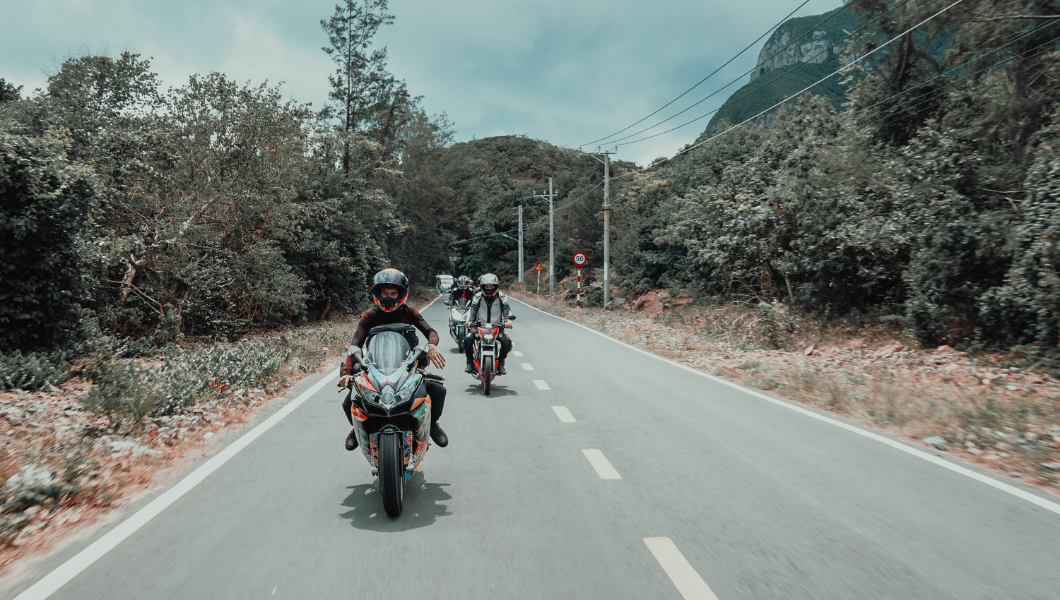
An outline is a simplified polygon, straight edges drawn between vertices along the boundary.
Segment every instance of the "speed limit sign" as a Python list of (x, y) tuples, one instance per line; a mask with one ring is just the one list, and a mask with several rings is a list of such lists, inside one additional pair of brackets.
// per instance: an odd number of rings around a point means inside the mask
[(579, 252), (573, 255), (573, 261), (576, 266), (580, 268), (587, 263), (587, 256), (583, 253)]

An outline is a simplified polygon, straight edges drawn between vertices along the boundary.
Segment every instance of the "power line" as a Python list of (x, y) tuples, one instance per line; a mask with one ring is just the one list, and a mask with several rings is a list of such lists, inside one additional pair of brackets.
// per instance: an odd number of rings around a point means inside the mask
[[(628, 145), (651, 139), (675, 131), (720, 111), (725, 104), (734, 103), (747, 97), (782, 79), (820, 56), (824, 55), (843, 42), (855, 36), (879, 20), (906, 4), (910, 0), (903, 1), (865, 24), (860, 28), (838, 40), (828, 47), (811, 57), (806, 61), (798, 61), (790, 68), (778, 75), (774, 76), (757, 87), (737, 97), (728, 99), (722, 107), (709, 111), (693, 119), (664, 131), (649, 135), (639, 139), (617, 145)], [(654, 125), (614, 141), (618, 142), (648, 131), (702, 103), (739, 80), (751, 71), (747, 71), (722, 88), (669, 118)]]
[[(634, 123), (621, 130), (593, 141), (587, 143), (582, 145), (591, 145), (615, 136), (643, 122), (671, 105), (675, 102), (689, 93), (705, 82), (756, 44), (763, 38), (785, 23), (788, 19), (809, 2), (809, 0), (805, 0), (789, 14), (752, 42), (746, 47), (719, 67), (702, 79), (697, 83), (658, 109)], [(805, 34), (798, 39), (801, 39)]]
[(507, 237), (510, 239), (514, 239), (507, 235), (513, 232), (508, 230), (508, 232), (498, 233), (469, 239), (450, 242), (449, 246), (455, 246), (464, 244), (476, 241), (498, 237)]
[[(887, 108), (886, 111), (893, 113), (897, 109), (907, 105), (911, 102), (918, 100), (911, 108), (917, 108), (929, 102), (933, 101), (931, 95), (951, 87), (962, 82), (1014, 60), (1046, 46), (1056, 44), (1056, 40), (1049, 40), (1035, 47), (1001, 61), (955, 80), (937, 89), (930, 92), (923, 97), (911, 99), (895, 106)], [(936, 79), (942, 75), (932, 78), (900, 93), (905, 93)], [(1045, 48), (1040, 51), (1024, 58), (1031, 58), (1048, 52), (1050, 48)], [(887, 101), (896, 96), (891, 96), (872, 105), (866, 108), (871, 108)], [(897, 119), (885, 121), (883, 124), (888, 125), (892, 123)], [(969, 61), (960, 66), (967, 65)]]
[[(927, 83), (950, 74), (976, 61), (1002, 49), (1038, 31), (1043, 27), (1039, 27), (1025, 33), (995, 49), (978, 55), (956, 67), (900, 92), (891, 95), (869, 106), (859, 109), (852, 114), (859, 114), (880, 105), (897, 97), (906, 94)], [(773, 147), (773, 143), (755, 150), (701, 167), (684, 171), (680, 171), (669, 174), (670, 176), (688, 174), (709, 169), (762, 152)], [(880, 111), (877, 116), (896, 109), (916, 100), (914, 97), (900, 104)], [(1049, 99), (1034, 105), (1016, 110), (994, 118), (996, 120), (1008, 115), (1027, 110), (1043, 103)], [(805, 133), (813, 133), (834, 124), (830, 122), (817, 127)], [(933, 91), (940, 91), (960, 81), (958, 81)], [(615, 178), (616, 179), (635, 174), (630, 173)], [(955, 131), (962, 131), (971, 127), (966, 127)], [(991, 69), (1004, 62), (990, 66)], [(961, 81), (969, 78), (965, 77)]]
[(787, 97), (770, 107), (711, 138), (682, 150), (678, 154), (683, 154), (710, 141), (718, 138), (740, 127), (766, 113), (780, 106), (786, 102), (802, 94), (839, 73), (849, 70), (856, 64), (886, 47), (896, 40), (906, 35), (954, 7), (965, 0), (956, 0), (956, 1), (912, 27), (864, 55), (860, 56), (855, 60), (798, 92)]
[[(980, 54), (959, 65), (907, 89), (893, 94), (870, 105), (853, 112), (854, 116), (912, 91), (937, 79), (950, 75), (974, 62), (1001, 50), (1018, 41), (1054, 24), (1047, 23), (1028, 31), (1023, 32), (1013, 39), (992, 50)], [(761, 153), (775, 145), (770, 144), (757, 149), (701, 167), (684, 171), (669, 173), (668, 176), (682, 175), (706, 170), (756, 154)], [(938, 92), (987, 70), (991, 69), (1050, 43), (1046, 43), (1014, 56), (932, 91), (932, 93)], [(911, 98), (900, 104), (881, 110), (876, 116), (880, 116), (917, 100), (917, 98)], [(1048, 99), (1034, 105), (1015, 110), (992, 119), (996, 120), (1008, 115), (1030, 109), (1048, 101)], [(813, 133), (834, 124), (834, 122), (829, 122), (807, 131), (804, 133)], [(636, 175), (646, 171), (632, 171), (611, 179), (619, 179)], [(1044, 54), (1046, 49), (1036, 55)], [(961, 131), (972, 126), (956, 130)], [(1050, 91), (1059, 85), (1046, 91)]]
[[(961, 64), (922, 82), (880, 100), (873, 104), (854, 111), (852, 114), (857, 115), (913, 91), (938, 79), (953, 74), (971, 64), (1003, 49), (1045, 28), (1053, 25), (1053, 23), (1046, 23), (1027, 31), (1021, 32), (1013, 39), (992, 50), (984, 52), (973, 57)], [(1048, 41), (1042, 44), (949, 83), (930, 92), (934, 94), (965, 81), (970, 78), (1023, 56), (1053, 42)], [(774, 146), (770, 144), (751, 151), (701, 167), (665, 174), (669, 177), (703, 171), (762, 152)], [(573, 200), (557, 208), (558, 212), (574, 205), (601, 187), (600, 182)], [(878, 116), (895, 110), (918, 100), (925, 101), (923, 97), (910, 98), (900, 104), (880, 110)], [(1042, 101), (1030, 106), (1017, 109), (991, 119), (991, 121), (1003, 118), (1009, 115), (1028, 110), (1049, 101), (1049, 97)], [(615, 180), (633, 176), (639, 173), (643, 173), (647, 171), (632, 171), (611, 178)], [(805, 132), (812, 133), (836, 123), (832, 121)], [(1039, 52), (1025, 58), (1029, 58), (1048, 52), (1048, 47)], [(539, 226), (543, 219), (529, 225), (528, 229)], [(961, 0), (928, 19), (933, 18), (961, 1)], [(1060, 87), (1058, 85), (1046, 90), (1045, 94)], [(963, 131), (974, 126), (969, 126), (954, 131)], [(678, 156), (690, 149), (680, 152)]]

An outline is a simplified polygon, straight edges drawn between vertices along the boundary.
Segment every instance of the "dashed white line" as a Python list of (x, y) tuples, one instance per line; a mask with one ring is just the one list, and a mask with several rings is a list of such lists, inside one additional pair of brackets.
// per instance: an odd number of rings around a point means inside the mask
[(643, 540), (685, 600), (719, 600), (716, 596), (679, 550), (671, 539), (667, 537), (647, 537)]
[(637, 347), (585, 326), (541, 310), (523, 302), (522, 305), (548, 316), (571, 324), (636, 352), (670, 364), (676, 367), (776, 405), (886, 445), (892, 448), (969, 478), (1026, 501), (1056, 514), (1060, 514), (1060, 504), (996, 479), (989, 475), (972, 470), (914, 447), (905, 443), (813, 411), (784, 400), (779, 399), (741, 385), (695, 369)]
[(520, 351), (514, 350), (511, 352), (513, 356), (519, 357), (523, 357), (523, 353)]
[(552, 408), (559, 418), (561, 422), (566, 423), (572, 423), (576, 422), (576, 420), (568, 409), (564, 406), (552, 406)]
[(533, 380), (533, 382), (539, 390), (550, 390), (550, 388), (547, 383), (543, 380)]
[(532, 365), (528, 363), (521, 363), (522, 369), (526, 371), (533, 371), (534, 369)]
[(600, 450), (596, 449), (583, 449), (582, 451), (601, 479), (610, 480), (616, 480), (623, 479), (606, 458)]

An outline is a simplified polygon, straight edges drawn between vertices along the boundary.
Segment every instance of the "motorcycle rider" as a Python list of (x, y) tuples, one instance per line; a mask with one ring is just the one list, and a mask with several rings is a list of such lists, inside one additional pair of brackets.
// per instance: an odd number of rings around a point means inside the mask
[(451, 289), (447, 304), (450, 306), (455, 306), (458, 299), (465, 298), (469, 300), (472, 299), (475, 293), (470, 278), (465, 275), (459, 276)]
[[(438, 369), (444, 368), (445, 360), (438, 348), (439, 336), (429, 325), (418, 311), (405, 303), (408, 297), (408, 279), (400, 270), (389, 268), (374, 275), (371, 297), (375, 305), (362, 314), (351, 344), (358, 349), (354, 355), (348, 356), (342, 369), (339, 387), (349, 387), (354, 376), (360, 357), (360, 349), (366, 340), (369, 330), (376, 326), (399, 323), (412, 324), (428, 339), (427, 360)], [(443, 411), (446, 394), (445, 387), (438, 381), (425, 380), (426, 391), (431, 401), (431, 423), (430, 436), (439, 447), (447, 447), (448, 438), (437, 422)], [(343, 402), (343, 409), (352, 426), (352, 389)], [(345, 448), (350, 451), (355, 450), (358, 444), (354, 428), (345, 440)], [(418, 342), (415, 333), (410, 333), (409, 347), (415, 347)]]
[[(474, 342), (477, 331), (472, 327), (473, 323), (498, 322), (498, 315), (505, 330), (513, 327), (508, 320), (510, 309), (507, 296), (499, 290), (499, 281), (496, 275), (488, 273), (480, 277), (479, 290), (473, 298), (468, 310), (468, 332), (465, 342), (465, 351), (467, 362), (465, 372), (474, 374)], [(500, 344), (498, 376), (506, 374), (505, 365), (505, 359), (513, 344), (511, 338), (502, 331), (497, 340)]]

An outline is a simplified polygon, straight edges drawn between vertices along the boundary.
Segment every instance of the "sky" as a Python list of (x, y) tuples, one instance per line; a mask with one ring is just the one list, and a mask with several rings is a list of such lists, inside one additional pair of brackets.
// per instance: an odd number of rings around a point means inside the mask
[[(406, 82), (411, 94), (423, 97), (422, 106), (429, 114), (445, 113), (455, 125), (457, 141), (511, 134), (524, 135), (566, 147), (596, 149), (594, 141), (624, 128), (666, 104), (734, 56), (800, 5), (804, 0), (522, 0), (390, 0), (395, 23), (382, 29), (376, 41), (388, 47), (390, 71)], [(320, 109), (327, 100), (327, 77), (335, 68), (321, 48), (328, 41), (319, 24), (334, 12), (335, 0), (185, 0), (168, 2), (133, 0), (0, 0), (0, 78), (24, 87), (24, 94), (42, 86), (65, 58), (92, 52), (115, 56), (128, 50), (149, 58), (165, 87), (184, 85), (190, 75), (219, 71), (241, 82), (283, 82), (283, 94)], [(670, 156), (697, 137), (709, 120), (709, 115), (697, 123), (644, 142), (619, 147), (617, 157), (644, 165), (659, 156)], [(764, 39), (664, 112), (629, 131), (636, 131), (712, 93), (754, 66)], [(733, 85), (661, 129), (718, 108), (727, 96), (749, 79), (745, 75)], [(818, 15), (839, 6), (841, 0), (810, 0), (794, 16)]]

